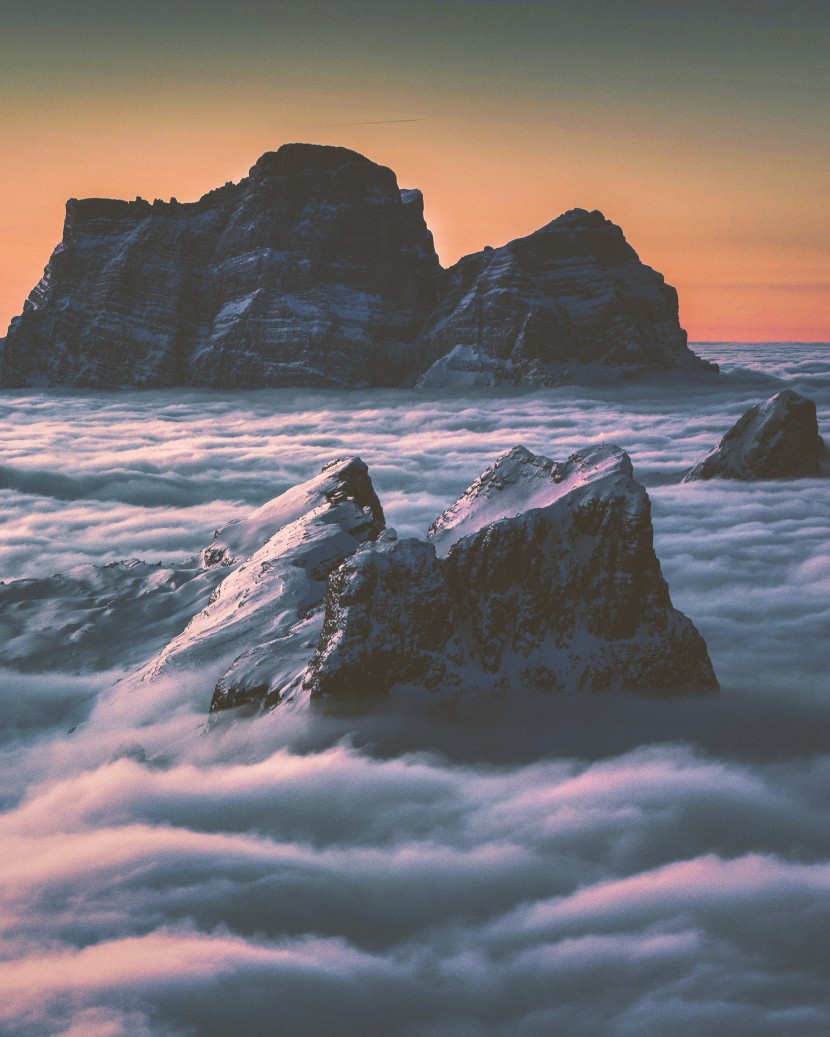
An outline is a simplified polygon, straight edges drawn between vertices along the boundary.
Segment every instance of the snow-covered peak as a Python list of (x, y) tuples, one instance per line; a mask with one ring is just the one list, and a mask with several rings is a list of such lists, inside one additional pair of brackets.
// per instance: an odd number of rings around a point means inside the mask
[(324, 466), (318, 476), (289, 490), (268, 502), (244, 519), (233, 521), (217, 532), (212, 541), (201, 553), (201, 560), (206, 568), (217, 565), (230, 566), (255, 554), (280, 530), (305, 515), (350, 499), (376, 523), (378, 530), (385, 526), (382, 508), (373, 488), (366, 465), (358, 456), (334, 461)]
[(604, 443), (585, 448), (575, 453), (564, 463), (555, 462), (542, 455), (537, 455), (520, 445), (501, 455), (492, 466), (484, 471), (449, 509), (433, 522), (428, 533), (439, 554), (445, 555), (451, 546), (463, 537), (503, 518), (511, 518), (533, 509), (546, 508), (575, 490), (600, 480), (622, 476), (630, 477), (634, 473), (627, 453), (616, 445)]

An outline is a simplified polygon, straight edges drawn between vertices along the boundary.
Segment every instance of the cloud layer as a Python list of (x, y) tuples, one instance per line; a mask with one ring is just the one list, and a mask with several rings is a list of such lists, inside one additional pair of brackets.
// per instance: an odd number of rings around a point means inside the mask
[(205, 732), (203, 690), (195, 678), (126, 691), (113, 672), (84, 677), (0, 671), (2, 806), (0, 817), (0, 1030), (16, 1037), (161, 1037), (335, 1033), (365, 1037), (528, 1037), (559, 1032), (574, 1037), (694, 1037), (703, 1032), (766, 1037), (821, 1037), (830, 1031), (830, 772), (826, 634), (830, 607), (827, 486), (815, 480), (753, 486), (674, 483), (750, 403), (773, 392), (778, 377), (816, 399), (825, 435), (830, 417), (830, 351), (768, 348), (717, 354), (756, 371), (729, 373), (718, 388), (627, 387), (619, 394), (575, 390), (443, 399), (417, 394), (168, 394), (8, 393), (0, 403), (0, 561), (3, 579), (46, 574), (79, 562), (127, 556), (172, 560), (197, 551), (224, 520), (249, 510), (336, 456), (357, 451), (368, 461), (390, 523), (409, 534), (423, 529), (500, 450), (520, 442), (559, 459), (586, 442), (610, 438), (628, 449), (654, 500), (656, 546), (676, 603), (705, 635), (724, 690), (717, 698), (666, 703), (630, 696), (492, 702), (477, 710), (400, 714), (393, 705), (368, 717), (280, 717)]

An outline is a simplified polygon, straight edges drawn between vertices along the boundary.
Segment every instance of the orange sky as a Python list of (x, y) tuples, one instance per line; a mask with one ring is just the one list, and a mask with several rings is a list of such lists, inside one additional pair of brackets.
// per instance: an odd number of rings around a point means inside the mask
[[(164, 44), (141, 39), (142, 22), (127, 33), (121, 22), (101, 22), (100, 35), (122, 51), (97, 49), (93, 32), (41, 42), (21, 21), (18, 49), (0, 43), (5, 92), (13, 101), (0, 112), (5, 151), (0, 168), (0, 325), (18, 313), (60, 237), (66, 197), (100, 196), (194, 199), (214, 186), (242, 177), (262, 152), (296, 140), (349, 146), (394, 169), (402, 186), (420, 186), (442, 263), (532, 231), (570, 207), (598, 208), (620, 226), (643, 260), (663, 273), (680, 293), (681, 320), (693, 340), (830, 340), (830, 192), (825, 96), (814, 89), (828, 78), (811, 59), (809, 32), (785, 34), (780, 25), (723, 25), (686, 25), (686, 38), (676, 39), (678, 25), (662, 25), (649, 50), (633, 32), (616, 46), (611, 22), (582, 23), (566, 3), (560, 21), (551, 23), (546, 5), (519, 2), (525, 21), (504, 21), (498, 7), (484, 2), (478, 36), (460, 33), (474, 8), (459, 0), (445, 9), (465, 18), (446, 26), (447, 34), (412, 40), (420, 25), (412, 20), (384, 27), (383, 48), (374, 52), (365, 31), (353, 49), (336, 50), (352, 29), (345, 21), (313, 39), (301, 15), (264, 45), (252, 30), (233, 46), (209, 24), (201, 41), (189, 27), (176, 54), (176, 22)], [(33, 49), (37, 74), (19, 57), (24, 43)], [(686, 65), (671, 64), (687, 43), (693, 53)], [(735, 51), (714, 52), (729, 31)], [(354, 7), (365, 18), (378, 11), (369, 3)], [(564, 34), (575, 46), (550, 49)], [(682, 17), (681, 9), (669, 3), (666, 17)], [(631, 7), (651, 14), (646, 0)], [(245, 0), (249, 16), (259, 0)], [(790, 63), (800, 53), (800, 74)]]

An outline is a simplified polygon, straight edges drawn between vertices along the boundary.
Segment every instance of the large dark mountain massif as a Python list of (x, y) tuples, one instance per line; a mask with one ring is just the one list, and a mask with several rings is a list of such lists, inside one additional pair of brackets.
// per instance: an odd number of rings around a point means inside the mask
[(689, 351), (678, 317), (677, 295), (660, 274), (641, 263), (619, 229), (597, 212), (574, 209), (527, 237), (465, 257), (449, 270), (441, 270), (424, 217), (420, 191), (399, 189), (393, 172), (347, 149), (292, 143), (262, 157), (242, 181), (219, 188), (193, 203), (72, 199), (68, 202), (63, 238), (2, 347), (1, 386), (152, 387), (183, 385), (229, 388), (271, 386), (345, 387), (540, 384), (674, 370), (687, 374), (716, 370)]
[(314, 702), (378, 701), (389, 694), (428, 694), (450, 702), (459, 696), (624, 689), (669, 693), (715, 689), (717, 684), (705, 643), (691, 621), (674, 609), (654, 551), (649, 497), (634, 478), (628, 454), (611, 444), (589, 446), (560, 464), (518, 446), (502, 456), (431, 526), (426, 539), (399, 539), (386, 522), (366, 465), (357, 457), (335, 460), (313, 477), (218, 531), (199, 556), (170, 569), (135, 561), (98, 568), (83, 566), (58, 577), (0, 583), (0, 635), (7, 646), (4, 663), (22, 671), (45, 669), (87, 672), (103, 668), (134, 669), (124, 688), (185, 677), (197, 681), (212, 714), (307, 709)]

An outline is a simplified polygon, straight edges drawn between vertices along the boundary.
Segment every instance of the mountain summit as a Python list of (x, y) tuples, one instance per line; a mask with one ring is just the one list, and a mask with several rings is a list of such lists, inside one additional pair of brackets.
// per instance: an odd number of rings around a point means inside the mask
[(641, 263), (619, 228), (598, 213), (575, 208), (529, 236), (463, 258), (446, 272), (440, 268), (418, 190), (399, 188), (394, 172), (346, 148), (289, 143), (261, 157), (242, 181), (213, 190), (195, 202), (89, 199), (68, 201), (63, 237), (2, 346), (1, 386), (146, 387), (352, 387), (413, 385), (545, 384), (673, 370), (690, 373), (715, 369), (689, 351), (678, 317), (677, 294), (658, 273)]

